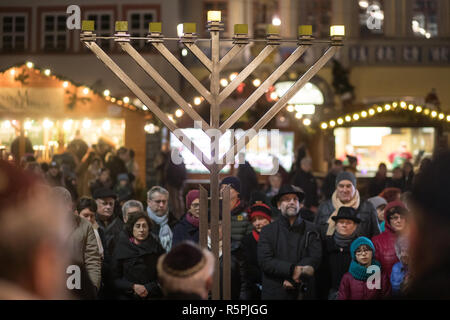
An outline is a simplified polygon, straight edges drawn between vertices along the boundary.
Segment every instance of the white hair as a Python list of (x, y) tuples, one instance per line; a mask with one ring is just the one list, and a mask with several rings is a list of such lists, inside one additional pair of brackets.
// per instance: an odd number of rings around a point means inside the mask
[(123, 218), (125, 219), (126, 217), (127, 211), (131, 208), (139, 208), (139, 211), (144, 211), (144, 209), (143, 205), (140, 201), (136, 200), (129, 200), (125, 202), (122, 207)]

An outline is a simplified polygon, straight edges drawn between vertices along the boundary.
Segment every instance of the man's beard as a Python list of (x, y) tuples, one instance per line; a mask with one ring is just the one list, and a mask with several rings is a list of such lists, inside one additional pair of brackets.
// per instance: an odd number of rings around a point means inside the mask
[(298, 215), (299, 210), (298, 208), (290, 207), (288, 208), (282, 212), (282, 215), (288, 217), (294, 217)]

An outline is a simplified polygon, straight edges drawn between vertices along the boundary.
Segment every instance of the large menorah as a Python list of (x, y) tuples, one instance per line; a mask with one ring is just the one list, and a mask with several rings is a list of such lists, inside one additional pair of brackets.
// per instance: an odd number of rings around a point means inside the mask
[[(196, 35), (196, 25), (192, 23), (183, 23), (183, 35), (179, 38), (164, 38), (161, 23), (149, 23), (149, 34), (145, 37), (131, 37), (128, 33), (127, 21), (116, 21), (116, 34), (109, 37), (96, 37), (94, 21), (83, 21), (82, 26), (81, 40), (136, 96), (171, 132), (175, 133), (180, 140), (210, 172), (211, 248), (216, 260), (212, 293), (212, 299), (220, 299), (219, 238), (219, 205), (220, 201), (219, 174), (225, 165), (234, 163), (235, 156), (268, 122), (286, 106), (288, 102), (334, 55), (342, 45), (344, 34), (344, 26), (331, 26), (331, 40), (315, 40), (312, 36), (312, 26), (299, 26), (297, 39), (281, 39), (278, 28), (272, 25), (268, 26), (266, 39), (250, 39), (248, 35), (248, 26), (244, 24), (234, 25), (234, 38), (221, 40), (233, 43), (232, 48), (220, 59), (220, 33), (223, 29), (220, 11), (209, 11), (207, 28), (211, 35), (210, 39), (198, 39)], [(211, 139), (211, 154), (207, 155), (194, 144), (158, 106), (96, 43), (98, 39), (113, 39), (191, 118)], [(331, 44), (328, 49), (254, 125), (251, 129), (234, 144), (223, 157), (219, 157), (219, 137), (233, 126), (240, 117), (299, 59), (309, 46), (318, 42)], [(206, 122), (192, 107), (134, 48), (129, 42), (133, 40), (145, 40), (155, 48), (204, 98), (210, 105), (210, 123)], [(283, 42), (296, 43), (297, 47), (290, 55), (247, 99), (230, 117), (220, 124), (220, 104)], [(229, 197), (229, 186), (222, 191), (223, 235), (223, 284), (222, 295), (223, 299), (229, 300), (231, 296), (231, 223)], [(220, 92), (220, 73), (235, 56), (251, 43), (265, 41), (267, 46)], [(210, 73), (210, 91), (184, 66), (164, 44), (164, 41), (179, 41), (191, 51)], [(207, 247), (208, 213), (208, 195), (206, 189), (200, 186), (200, 246)], [(210, 58), (195, 44), (199, 40), (210, 40), (211, 54)]]

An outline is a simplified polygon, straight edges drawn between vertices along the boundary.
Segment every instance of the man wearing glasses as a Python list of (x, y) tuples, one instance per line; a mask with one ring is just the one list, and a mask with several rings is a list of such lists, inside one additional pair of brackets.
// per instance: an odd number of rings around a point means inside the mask
[(147, 192), (147, 212), (153, 223), (151, 230), (152, 234), (157, 238), (158, 238), (163, 248), (168, 252), (169, 252), (172, 246), (173, 236), (173, 228), (177, 221), (171, 212), (169, 212), (169, 207), (168, 203), (169, 199), (169, 192), (161, 186), (154, 186)]
[(301, 203), (305, 198), (305, 194), (300, 188), (289, 185), (283, 185), (276, 196), (272, 200), (272, 204), (280, 210), (281, 214), (280, 218), (262, 229), (257, 247), (258, 260), (263, 273), (261, 299), (276, 299), (284, 300), (307, 299), (312, 298), (313, 294), (311, 290), (314, 285), (312, 278), (320, 263), (322, 254), (319, 232), (314, 224), (301, 218), (299, 214)]

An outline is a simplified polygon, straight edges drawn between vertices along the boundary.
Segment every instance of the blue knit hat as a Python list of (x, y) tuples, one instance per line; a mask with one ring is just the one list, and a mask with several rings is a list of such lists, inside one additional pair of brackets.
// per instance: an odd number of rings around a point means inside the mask
[(350, 249), (351, 255), (353, 260), (356, 260), (355, 251), (362, 245), (367, 245), (371, 248), (373, 253), (373, 257), (375, 257), (375, 248), (372, 242), (369, 238), (365, 237), (358, 237), (358, 238), (354, 240), (351, 244)]

